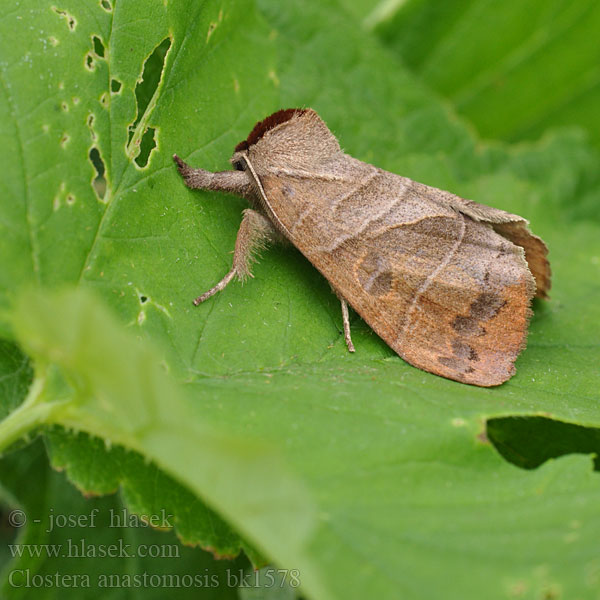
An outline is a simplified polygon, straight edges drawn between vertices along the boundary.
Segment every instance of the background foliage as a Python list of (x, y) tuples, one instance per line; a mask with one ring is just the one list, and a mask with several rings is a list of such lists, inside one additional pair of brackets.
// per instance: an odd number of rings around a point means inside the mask
[[(594, 1), (491, 3), (475, 0), (384, 2), (289, 1), (126, 2), (66, 0), (50, 7), (24, 0), (0, 8), (0, 156), (5, 169), (0, 182), (0, 332), (0, 401), (1, 495), (6, 514), (22, 506), (30, 521), (18, 534), (17, 543), (66, 543), (66, 538), (165, 540), (168, 534), (145, 529), (44, 531), (49, 513), (81, 514), (123, 506), (140, 515), (167, 510), (179, 540), (230, 558), (243, 549), (253, 562), (298, 570), (305, 597), (598, 598), (600, 563), (598, 548), (600, 488), (592, 457), (598, 450), (600, 239), (598, 145), (598, 7)], [(261, 117), (286, 106), (312, 106), (322, 115), (349, 154), (409, 177), (526, 216), (551, 249), (554, 284), (551, 301), (536, 303), (527, 349), (517, 361), (517, 376), (496, 389), (478, 389), (435, 377), (406, 365), (357, 318), (352, 319), (356, 355), (345, 352), (338, 304), (325, 281), (292, 247), (268, 250), (246, 286), (235, 284), (197, 309), (189, 301), (226, 272), (244, 202), (237, 198), (187, 191), (170, 162), (174, 151), (196, 166), (224, 170), (233, 147)], [(242, 555), (233, 563), (216, 561), (199, 549), (173, 561), (9, 559), (16, 530), (2, 526), (5, 597), (25, 597), (28, 590), (9, 585), (10, 571), (27, 568), (32, 573), (215, 573), (248, 566)], [(247, 597), (258, 590), (221, 585), (201, 590), (208, 597)], [(45, 586), (40, 597), (81, 597), (82, 590)], [(290, 598), (298, 591), (287, 587), (257, 591)], [(26, 444), (38, 432), (51, 464), (67, 477), (48, 468), (40, 440)], [(88, 496), (118, 494), (88, 501), (74, 492), (68, 480)], [(110, 590), (114, 597), (130, 598), (135, 589)], [(198, 589), (179, 587), (181, 598), (198, 594)]]

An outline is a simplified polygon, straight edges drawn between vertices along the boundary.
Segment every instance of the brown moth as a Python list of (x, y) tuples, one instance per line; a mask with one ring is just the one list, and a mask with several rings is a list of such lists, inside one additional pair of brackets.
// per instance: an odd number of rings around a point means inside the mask
[(545, 243), (529, 231), (527, 221), (522, 217), (470, 201), (357, 160), (341, 151), (338, 141), (314, 110), (308, 109), (280, 110), (257, 124), (246, 139), (237, 145), (230, 161), (236, 170), (215, 173), (190, 167), (174, 154), (174, 159), (188, 187), (229, 192), (246, 198), (253, 207), (245, 210), (235, 244), (232, 269), (218, 284), (194, 300), (196, 306), (225, 287), (230, 281), (250, 275), (250, 264), (257, 249), (272, 241), (290, 240), (323, 275), (341, 300), (345, 338), (349, 350), (353, 352), (347, 304), (351, 306), (388, 345), (410, 364), (435, 374), (469, 384), (488, 386), (500, 385), (515, 373), (514, 361), (525, 344), (533, 296), (545, 298), (550, 287), (550, 271)]

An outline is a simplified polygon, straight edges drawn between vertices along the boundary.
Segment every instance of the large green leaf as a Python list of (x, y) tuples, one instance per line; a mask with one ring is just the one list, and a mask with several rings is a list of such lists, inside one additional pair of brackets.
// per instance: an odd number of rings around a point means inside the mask
[[(35, 360), (37, 377), (27, 406), (11, 414), (2, 427), (4, 445), (37, 425), (56, 424), (76, 428), (129, 448), (154, 463), (115, 478), (141, 493), (140, 510), (154, 500), (142, 481), (157, 468), (208, 504), (272, 560), (300, 571), (305, 593), (313, 597), (505, 597), (511, 594), (594, 597), (599, 485), (589, 457), (563, 457), (529, 473), (504, 462), (483, 435), (488, 417), (541, 414), (583, 425), (598, 425), (599, 306), (593, 300), (599, 290), (598, 157), (577, 133), (561, 133), (524, 147), (484, 146), (387, 51), (365, 33), (332, 2), (278, 3), (262, 0), (256, 4), (228, 2), (147, 4), (141, 20), (137, 3), (117, 4), (112, 12), (75, 2), (30, 13), (25, 23), (7, 9), (3, 22), (1, 55), (15, 58), (3, 68), (3, 160), (20, 163), (3, 178), (0, 256), (4, 266), (0, 281), (5, 307), (23, 282), (69, 283), (92, 289), (120, 320), (116, 325), (98, 302), (77, 294), (22, 295), (3, 326)], [(357, 354), (348, 356), (340, 332), (339, 306), (324, 280), (290, 247), (266, 251), (250, 284), (235, 284), (197, 309), (189, 302), (226, 272), (243, 201), (186, 190), (170, 162), (172, 152), (206, 168), (225, 168), (234, 143), (245, 137), (253, 122), (280, 106), (311, 105), (322, 114), (348, 152), (378, 165), (480, 201), (523, 214), (549, 243), (555, 279), (551, 302), (536, 304), (528, 347), (517, 363), (518, 375), (499, 388), (484, 391), (445, 380), (407, 366), (356, 318), (352, 325)], [(49, 442), (53, 456), (86, 491), (108, 491), (109, 475), (91, 478), (90, 456), (109, 466), (111, 457), (97, 442), (54, 430)], [(145, 168), (137, 167), (132, 151), (149, 126), (159, 141)], [(103, 40), (105, 58), (94, 57), (95, 71), (85, 70), (85, 54), (93, 48), (95, 34)], [(93, 144), (105, 164), (106, 191), (96, 176), (89, 152)], [(22, 39), (31, 25), (47, 37), (26, 54)], [(171, 38), (161, 78), (159, 50), (145, 72), (144, 59)], [(145, 109), (127, 151), (128, 127), (136, 123), (136, 98)], [(216, 551), (230, 552), (233, 538), (224, 530)], [(160, 81), (156, 93), (135, 81), (147, 71), (147, 81)], [(98, 99), (111, 88), (111, 78), (122, 85), (103, 105)], [(205, 545), (210, 543), (198, 523), (190, 535)], [(157, 349), (171, 377), (164, 375), (152, 347)], [(49, 83), (55, 95), (40, 105)], [(92, 138), (88, 124), (90, 111), (95, 115)]]

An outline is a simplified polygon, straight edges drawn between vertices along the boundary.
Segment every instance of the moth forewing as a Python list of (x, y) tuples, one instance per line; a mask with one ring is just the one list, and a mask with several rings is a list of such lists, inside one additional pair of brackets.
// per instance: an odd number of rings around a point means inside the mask
[[(233, 267), (225, 284), (248, 262), (254, 240), (276, 239), (278, 233), (293, 243), (327, 279), (341, 299), (347, 301), (374, 330), (403, 358), (419, 368), (462, 382), (483, 386), (499, 385), (514, 373), (514, 361), (525, 344), (532, 296), (536, 293), (544, 297), (551, 281), (544, 242), (530, 233), (523, 218), (470, 201), (382, 170), (344, 154), (326, 125), (313, 110), (288, 109), (274, 114), (257, 124), (246, 140), (237, 145), (232, 161), (236, 169), (244, 170), (254, 194), (243, 192), (272, 225), (272, 233), (259, 218), (245, 218), (239, 233)], [(228, 186), (220, 173), (218, 190), (235, 191), (240, 189), (239, 177)], [(193, 169), (178, 165), (188, 183)], [(351, 346), (346, 310), (344, 318), (346, 341)]]

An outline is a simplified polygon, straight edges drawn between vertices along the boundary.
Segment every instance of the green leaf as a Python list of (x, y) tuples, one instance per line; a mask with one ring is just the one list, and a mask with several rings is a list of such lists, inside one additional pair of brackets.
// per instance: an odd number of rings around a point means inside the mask
[[(71, 0), (53, 8), (25, 2), (26, 9), (14, 11), (8, 4), (3, 9), (1, 42), (3, 93), (0, 97), (2, 132), (1, 163), (13, 166), (0, 183), (0, 197), (12, 199), (3, 203), (0, 250), (3, 268), (0, 274), (0, 306), (6, 305), (8, 294), (26, 281), (49, 285), (78, 281), (99, 288), (125, 314), (147, 321), (145, 330), (163, 329), (172, 306), (188, 304), (180, 283), (196, 274), (198, 263), (197, 218), (204, 212), (175, 187), (179, 182), (170, 155), (176, 150), (186, 157), (195, 149), (198, 161), (211, 156), (212, 167), (222, 164), (239, 136), (231, 127), (247, 130), (269, 102), (275, 107), (274, 83), (268, 75), (273, 59), (273, 44), (267, 41), (269, 31), (251, 9), (240, 11), (233, 2), (189, 3), (144, 2), (141, 19), (139, 2), (103, 3)], [(154, 90), (137, 89), (147, 59), (164, 41), (173, 39), (159, 79), (148, 74), (157, 85)], [(145, 131), (152, 126), (158, 149), (150, 155), (148, 167), (141, 170), (133, 159)], [(104, 164), (106, 189), (103, 195), (93, 183), (99, 177), (89, 153), (95, 148)], [(239, 48), (251, 48), (252, 59), (240, 62)], [(96, 37), (105, 47), (103, 58), (94, 53)], [(158, 296), (149, 293), (156, 285), (164, 291)], [(112, 93), (113, 81), (120, 83), (119, 93)], [(189, 310), (189, 326), (198, 317)], [(145, 306), (139, 306), (142, 295), (150, 299)], [(148, 272), (148, 264), (162, 267)], [(168, 271), (179, 284), (164, 276)], [(238, 212), (231, 206), (230, 220)], [(206, 241), (214, 235), (207, 229)]]
[(0, 417), (4, 418), (13, 410), (17, 408), (25, 396), (33, 378), (33, 372), (28, 358), (13, 344), (4, 340), (0, 340), (0, 398), (2, 398), (0, 405)]
[(94, 438), (82, 433), (76, 435), (61, 428), (55, 428), (44, 431), (53, 468), (65, 471), (69, 478), (84, 495), (111, 493), (118, 489), (129, 510), (135, 514), (148, 515), (161, 514), (161, 511), (172, 515), (171, 524), (180, 540), (187, 545), (198, 545), (213, 552), (218, 558), (234, 558), (243, 548), (253, 557), (257, 556), (224, 521), (192, 492), (135, 452), (125, 451), (121, 446), (107, 445), (99, 438)]
[[(78, 599), (97, 598), (99, 592), (116, 599), (128, 598), (142, 588), (145, 598), (163, 598), (166, 590), (171, 598), (197, 598), (200, 588), (202, 597), (216, 600), (237, 599), (238, 595), (234, 580), (247, 566), (243, 559), (232, 562), (215, 560), (207, 553), (181, 546), (173, 534), (157, 531), (128, 512), (119, 495), (96, 498), (84, 498), (59, 474), (49, 469), (42, 443), (36, 443), (19, 453), (14, 453), (0, 460), (3, 484), (0, 500), (10, 506), (4, 515), (17, 536), (2, 540), (8, 556), (14, 556), (13, 562), (3, 561), (2, 597), (11, 600), (34, 597), (40, 599)], [(168, 522), (173, 515), (149, 512), (149, 517)]]
[[(590, 563), (581, 562), (581, 550), (594, 544), (598, 531), (597, 512), (600, 490), (586, 458), (564, 459), (529, 473), (504, 464), (488, 445), (476, 441), (476, 422), (467, 420), (466, 398), (459, 396), (462, 386), (449, 381), (445, 394), (423, 396), (400, 379), (392, 363), (349, 370), (335, 364), (315, 365), (309, 378), (306, 368), (276, 372), (266, 387), (263, 375), (236, 377), (219, 391), (229, 406), (209, 401), (218, 381), (198, 383), (200, 406), (185, 402), (169, 384), (149, 349), (130, 341), (87, 295), (24, 296), (15, 317), (14, 329), (38, 364), (52, 356), (63, 380), (62, 401), (45, 414), (44, 421), (82, 429), (137, 450), (200, 494), (271, 554), (298, 569), (303, 585), (317, 597), (336, 597), (350, 580), (384, 595), (399, 585), (433, 576), (443, 586), (443, 572), (474, 568), (470, 553), (478, 557), (476, 574), (453, 586), (456, 597), (474, 587), (483, 589), (497, 571), (498, 556), (511, 564), (507, 586), (553, 590), (558, 586), (582, 592), (588, 586), (583, 575)], [(377, 403), (365, 410), (364, 399), (375, 384), (378, 391)], [(1, 424), (0, 439), (5, 439), (16, 411)], [(295, 422), (283, 423), (276, 416), (282, 412), (282, 403)], [(536, 572), (538, 561), (551, 565), (550, 572)], [(287, 473), (288, 469), (305, 482), (299, 486)], [(306, 510), (312, 505), (318, 506), (318, 520)], [(261, 449), (258, 439), (270, 440), (271, 448)], [(61, 381), (45, 387), (51, 397)], [(229, 430), (225, 439), (216, 432), (225, 424)], [(334, 432), (328, 425), (332, 418), (337, 422)], [(290, 467), (280, 466), (279, 454)]]
[[(154, 462), (210, 504), (229, 515), (239, 514), (241, 530), (264, 529), (263, 518), (284, 536), (291, 556), (298, 557), (305, 539), (314, 525), (314, 507), (301, 481), (289, 472), (272, 448), (254, 436), (234, 437), (225, 429), (203, 423), (196, 403), (189, 401), (184, 391), (169, 378), (150, 344), (142, 345), (116, 323), (97, 300), (83, 290), (78, 293), (67, 292), (48, 294), (29, 292), (20, 297), (14, 311), (13, 328), (28, 354), (35, 360), (38, 370), (27, 399), (0, 424), (0, 451), (19, 436), (37, 426), (57, 425), (76, 430), (82, 430), (135, 451)], [(221, 532), (213, 531), (209, 541), (219, 548), (231, 542), (226, 528)], [(136, 505), (155, 507), (150, 494)], [(135, 459), (120, 466), (125, 473), (135, 465)], [(170, 500), (178, 509), (186, 498)]]
[[(598, 480), (588, 456), (570, 456), (551, 461), (530, 472), (506, 463), (484, 437), (487, 418), (542, 414), (579, 425), (598, 426), (599, 306), (593, 301), (599, 290), (598, 156), (578, 133), (555, 133), (532, 145), (485, 145), (387, 50), (357, 26), (334, 2), (259, 2), (255, 4), (228, 2), (147, 4), (141, 21), (138, 3), (116, 4), (113, 12), (78, 2), (58, 7), (78, 19), (74, 32), (67, 18), (50, 10), (35, 10), (23, 25), (8, 10), (2, 23), (2, 55), (15, 59), (3, 71), (3, 159), (20, 162), (4, 179), (0, 242), (2, 303), (7, 307), (24, 282), (69, 283), (96, 290), (100, 303), (81, 293), (30, 292), (7, 311), (5, 329), (35, 361), (37, 377), (27, 402), (2, 424), (0, 440), (6, 444), (38, 425), (57, 424), (81, 430), (138, 452), (112, 479), (132, 491), (129, 502), (140, 510), (168, 502), (144, 485), (160, 472), (205, 502), (265, 555), (287, 569), (299, 569), (304, 594), (314, 598), (421, 597), (591, 596), (595, 592)], [(498, 389), (482, 390), (447, 381), (406, 365), (355, 317), (352, 321), (356, 355), (348, 355), (343, 343), (339, 305), (325, 281), (290, 247), (266, 251), (250, 284), (234, 284), (197, 309), (190, 302), (227, 271), (243, 201), (185, 189), (169, 158), (176, 151), (194, 165), (224, 169), (233, 147), (257, 121), (277, 107), (312, 105), (326, 120), (349, 153), (396, 172), (526, 216), (550, 245), (555, 284), (550, 303), (536, 303), (527, 350), (519, 357), (516, 377)], [(88, 466), (98, 442), (52, 429), (49, 452), (86, 491), (109, 489), (110, 474), (93, 475), (126, 453), (98, 451), (98, 468)], [(138, 83), (144, 60), (171, 39), (163, 70), (152, 93)], [(30, 24), (61, 42), (56, 47), (24, 49), (25, 30)], [(135, 141), (143, 149), (145, 128), (153, 128), (157, 145), (144, 169), (135, 166)], [(105, 45), (105, 59), (95, 58), (96, 70), (88, 73), (84, 62), (97, 34)], [(92, 141), (105, 164), (104, 185), (89, 158)], [(123, 85), (105, 108), (98, 100), (115, 78)], [(56, 84), (51, 100), (35, 106), (47, 83)], [(146, 106), (137, 124), (136, 100)], [(224, 532), (218, 543), (229, 549), (231, 541)], [(87, 119), (95, 114), (93, 141)], [(192, 535), (202, 536), (203, 525), (196, 524)]]
[(449, 100), (459, 113), (471, 121), (484, 138), (497, 138), (509, 141), (535, 140), (549, 128), (572, 125), (584, 127), (596, 145), (600, 147), (600, 124), (597, 118), (597, 107), (600, 102), (600, 48), (596, 42), (596, 33), (600, 27), (600, 6), (593, 0), (578, 0), (572, 3), (561, 0), (528, 0), (520, 2), (490, 3), (477, 0), (452, 0), (441, 3), (430, 0), (410, 0), (406, 2), (379, 2), (365, 20), (367, 26), (374, 29), (381, 39), (398, 53), (425, 82)]

